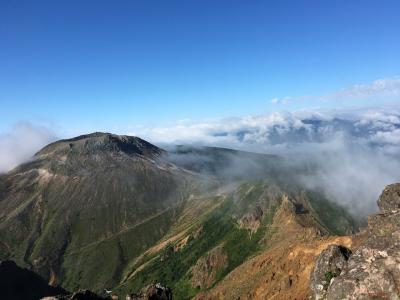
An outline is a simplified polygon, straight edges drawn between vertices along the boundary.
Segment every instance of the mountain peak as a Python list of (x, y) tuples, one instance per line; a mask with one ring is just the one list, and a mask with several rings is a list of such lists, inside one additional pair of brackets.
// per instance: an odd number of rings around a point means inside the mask
[(89, 134), (81, 135), (73, 138), (60, 140), (46, 146), (35, 155), (38, 156), (56, 154), (72, 152), (76, 152), (84, 154), (91, 154), (99, 152), (97, 151), (116, 152), (123, 152), (129, 155), (136, 154), (148, 156), (157, 156), (162, 154), (164, 150), (138, 137), (125, 135), (118, 135), (110, 133), (100, 132), (95, 132)]

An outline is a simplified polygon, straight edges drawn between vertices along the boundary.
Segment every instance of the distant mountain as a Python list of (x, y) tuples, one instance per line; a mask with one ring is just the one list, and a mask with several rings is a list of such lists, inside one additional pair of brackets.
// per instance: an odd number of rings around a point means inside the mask
[(186, 172), (159, 160), (162, 150), (138, 138), (96, 133), (54, 143), (38, 152), (32, 161), (20, 166), (0, 179), (0, 210), (1, 258), (13, 259), (25, 266), (29, 266), (53, 283), (61, 283), (73, 290), (80, 286), (86, 286), (96, 289), (114, 285), (121, 275), (121, 269), (126, 263), (159, 240), (169, 229), (181, 207), (181, 203), (188, 197), (197, 181), (192, 175)]
[[(218, 147), (197, 147), (185, 145), (181, 145), (170, 148), (167, 155), (167, 160), (174, 164), (187, 170), (206, 175), (213, 176), (225, 182), (230, 181), (250, 180), (259, 179), (270, 178), (282, 173), (285, 162), (282, 158), (276, 155), (261, 154)], [(289, 172), (285, 174), (289, 177)]]
[(57, 155), (64, 155), (73, 153), (81, 155), (88, 155), (102, 153), (124, 153), (128, 155), (140, 155), (148, 157), (157, 157), (164, 153), (165, 151), (137, 137), (126, 136), (122, 136), (106, 133), (97, 132), (91, 134), (83, 135), (70, 139), (62, 140), (49, 144), (37, 153), (36, 156)]
[[(195, 296), (204, 297), (210, 288), (222, 284), (241, 267), (245, 267), (252, 257), (275, 247), (289, 247), (305, 241), (314, 242), (334, 234), (341, 235), (358, 231), (359, 223), (346, 209), (331, 202), (322, 194), (307, 190), (296, 178), (301, 169), (295, 170), (280, 157), (218, 148), (180, 146), (169, 151), (161, 149), (137, 137), (121, 136), (105, 133), (94, 133), (52, 143), (41, 150), (30, 161), (0, 177), (0, 260), (12, 259), (22, 266), (30, 268), (48, 280), (51, 285), (59, 284), (67, 290), (90, 289), (100, 293), (106, 288), (121, 296), (137, 292), (150, 285), (160, 282), (171, 287), (176, 299), (187, 299)], [(302, 292), (309, 291), (306, 286)]]

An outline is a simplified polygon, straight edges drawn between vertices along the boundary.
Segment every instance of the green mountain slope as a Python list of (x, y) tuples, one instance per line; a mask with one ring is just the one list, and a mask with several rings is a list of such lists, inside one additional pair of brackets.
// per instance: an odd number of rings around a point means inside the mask
[(18, 168), (1, 178), (0, 225), (2, 259), (9, 258), (31, 267), (45, 277), (62, 284), (72, 290), (78, 287), (89, 287), (95, 290), (118, 283), (122, 266), (132, 258), (138, 255), (162, 237), (174, 221), (185, 198), (201, 184), (202, 180), (158, 160), (163, 150), (135, 138), (121, 137), (105, 134), (94, 134), (56, 143), (45, 148), (36, 155), (35, 160)]
[[(337, 228), (327, 220), (316, 215), (309, 198), (300, 190), (289, 195), (277, 185), (266, 180), (239, 184), (236, 189), (208, 199), (192, 199), (187, 210), (196, 210), (193, 208), (205, 202), (214, 203), (210, 210), (197, 210), (195, 218), (197, 222), (189, 222), (186, 228), (179, 220), (171, 227), (170, 231), (157, 250), (152, 249), (139, 261), (134, 265), (130, 266), (131, 273), (113, 290), (122, 296), (154, 282), (164, 282), (171, 286), (177, 299), (190, 299), (200, 292), (208, 290), (221, 280), (233, 270), (249, 258), (273, 246), (274, 241), (273, 237), (276, 231), (272, 223), (278, 209), (288, 204), (298, 224), (315, 232), (315, 236), (322, 236), (340, 232), (341, 228)], [(357, 225), (351, 216), (346, 214), (337, 217), (344, 209), (331, 205), (331, 212), (348, 232), (357, 230)]]
[(274, 245), (277, 231), (272, 224), (277, 212), (283, 206), (291, 212), (295, 223), (319, 236), (357, 231), (358, 224), (343, 208), (331, 203), (320, 193), (306, 191), (296, 179), (296, 174), (281, 157), (217, 148), (179, 147), (167, 152), (136, 137), (120, 136), (104, 133), (94, 133), (50, 144), (36, 154), (33, 160), (0, 177), (0, 260), (10, 259), (37, 272), (53, 284), (59, 284), (68, 290), (88, 288), (98, 292), (111, 288), (122, 296), (139, 290), (149, 284), (161, 282), (172, 287), (176, 299), (188, 299), (213, 287), (235, 269), (251, 257)]

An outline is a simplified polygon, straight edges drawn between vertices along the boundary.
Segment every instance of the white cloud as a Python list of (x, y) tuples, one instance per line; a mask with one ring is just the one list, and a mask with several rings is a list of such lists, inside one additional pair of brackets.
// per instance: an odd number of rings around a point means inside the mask
[(210, 146), (220, 146), (257, 152), (272, 153), (286, 156), (294, 165), (301, 164), (308, 164), (319, 167), (310, 175), (298, 174), (299, 178), (311, 189), (321, 189), (333, 200), (349, 207), (356, 213), (367, 214), (376, 209), (376, 200), (385, 185), (400, 181), (400, 109), (383, 109), (332, 111), (302, 111), (293, 113), (279, 112), (258, 116), (249, 116), (241, 118), (234, 118), (204, 122), (186, 122), (167, 127), (157, 128), (143, 128), (133, 133), (159, 145), (166, 144), (196, 144)]
[(35, 152), (50, 142), (55, 140), (55, 134), (50, 130), (44, 127), (36, 126), (26, 122), (22, 122), (14, 125), (9, 131), (10, 132), (0, 134), (0, 173), (5, 172), (30, 159)]
[(336, 99), (349, 99), (354, 98), (358, 99), (363, 98), (375, 97), (400, 96), (400, 78), (387, 78), (385, 79), (380, 79), (376, 80), (369, 84), (357, 84), (352, 86), (330, 94), (325, 98)]
[(291, 103), (293, 99), (290, 97), (285, 97), (283, 98), (275, 98), (271, 99), (270, 103), (271, 102), (273, 104), (281, 104), (285, 105)]
[(400, 96), (400, 78), (396, 77), (392, 78), (379, 79), (367, 84), (358, 84), (322, 95), (312, 96), (287, 96), (282, 98), (276, 97), (270, 100), (271, 104), (284, 105), (296, 102), (312, 102), (341, 101), (351, 102), (352, 101), (369, 99), (373, 98), (382, 100), (389, 99)]
[[(311, 143), (322, 143), (335, 137), (339, 134), (354, 138), (352, 142), (366, 144), (379, 141), (377, 137), (392, 136), (400, 125), (400, 110), (380, 110), (374, 109), (372, 110), (324, 112), (320, 111), (278, 112), (257, 116), (250, 116), (202, 122), (181, 122), (171, 126), (151, 128), (140, 128), (130, 134), (142, 136), (153, 142), (174, 144), (185, 143), (199, 143), (207, 145), (212, 145), (232, 147), (249, 150), (274, 152), (274, 148), (291, 147), (297, 145)], [(389, 139), (380, 138), (381, 143), (389, 143)]]

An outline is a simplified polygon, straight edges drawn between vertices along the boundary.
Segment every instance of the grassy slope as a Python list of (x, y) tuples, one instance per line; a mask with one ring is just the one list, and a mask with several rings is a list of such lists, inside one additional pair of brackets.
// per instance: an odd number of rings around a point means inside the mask
[[(151, 257), (149, 261), (142, 270), (136, 273), (134, 277), (129, 279), (117, 288), (118, 293), (123, 296), (148, 284), (158, 282), (166, 283), (173, 288), (175, 299), (188, 299), (197, 294), (200, 290), (189, 283), (191, 275), (188, 271), (197, 261), (201, 257), (218, 245), (223, 245), (223, 251), (227, 254), (228, 263), (226, 268), (219, 270), (214, 284), (260, 249), (260, 240), (264, 237), (266, 229), (272, 220), (274, 209), (270, 210), (263, 219), (262, 225), (257, 232), (252, 234), (246, 229), (239, 228), (236, 217), (240, 211), (243, 215), (252, 205), (256, 204), (264, 191), (263, 184), (259, 182), (242, 184), (235, 193), (226, 197), (218, 197), (211, 200), (221, 204), (210, 211), (201, 216), (201, 224), (192, 229), (192, 234), (184, 248), (179, 251), (173, 251), (173, 244), (169, 244), (159, 252)], [(201, 228), (200, 234), (193, 239), (193, 234)]]
[[(268, 240), (274, 233), (274, 228), (269, 228), (279, 203), (271, 199), (271, 186), (262, 182), (247, 182), (240, 185), (234, 192), (226, 197), (220, 197), (211, 200), (221, 204), (200, 216), (200, 226), (195, 226), (184, 236), (190, 236), (186, 245), (178, 251), (174, 250), (174, 246), (180, 241), (175, 241), (168, 244), (158, 252), (148, 257), (141, 262), (141, 266), (135, 274), (115, 289), (118, 294), (123, 297), (127, 294), (138, 290), (147, 284), (159, 282), (169, 285), (173, 289), (175, 299), (190, 299), (202, 290), (191, 285), (190, 281), (191, 275), (190, 269), (194, 266), (199, 258), (205, 255), (216, 246), (221, 245), (228, 258), (227, 268), (220, 269), (214, 282), (214, 286), (234, 269), (239, 266), (249, 258), (268, 248)], [(314, 194), (307, 199), (316, 209), (311, 213), (322, 213), (317, 218), (323, 228), (328, 228), (331, 233), (344, 233), (343, 230), (353, 230), (356, 225), (349, 214), (343, 214), (343, 208), (332, 204)], [(251, 211), (255, 205), (262, 205), (266, 211), (262, 219), (261, 225), (255, 233), (238, 226), (238, 219), (247, 212)], [(201, 233), (195, 239), (193, 233), (201, 227)], [(304, 194), (300, 192), (298, 198), (304, 198)], [(281, 193), (274, 190), (277, 198)], [(172, 228), (175, 234), (180, 231)], [(336, 223), (330, 223), (336, 218)]]
[[(30, 164), (24, 166), (14, 174), (9, 174), (2, 182), (0, 193), (5, 197), (0, 204), (2, 210), (0, 228), (0, 259), (13, 259), (21, 265), (30, 265), (45, 278), (55, 277), (55, 282), (61, 283), (66, 289), (89, 288), (98, 292), (121, 281), (122, 272), (127, 263), (139, 255), (162, 238), (180, 213), (182, 203), (191, 187), (190, 179), (167, 171), (159, 170), (157, 166), (144, 160), (131, 159), (123, 156), (95, 158), (82, 156), (71, 159), (72, 163), (66, 165), (58, 164), (51, 160), (34, 166), (49, 169), (52, 176), (44, 183), (36, 171), (25, 173), (32, 169)], [(94, 159), (99, 159), (108, 164), (99, 164)]]
[(363, 224), (363, 222), (350, 214), (345, 208), (339, 205), (328, 200), (324, 197), (322, 193), (311, 192), (307, 192), (306, 196), (313, 210), (315, 215), (321, 223), (328, 229), (331, 234), (336, 235), (342, 235), (351, 234), (357, 232)]

